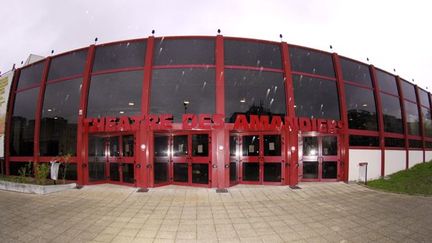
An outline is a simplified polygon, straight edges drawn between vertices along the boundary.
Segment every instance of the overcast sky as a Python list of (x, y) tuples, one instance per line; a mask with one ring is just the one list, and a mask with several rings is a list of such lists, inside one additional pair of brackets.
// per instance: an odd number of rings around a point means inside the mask
[(330, 43), (336, 53), (365, 62), (368, 56), (371, 63), (378, 67), (397, 74), (415, 83), (424, 88), (430, 86), (432, 65), (432, 5), (431, 1), (410, 0), (376, 1), (370, 0), (356, 1), (342, 0), (322, 1), (266, 0), (259, 1), (249, 0), (204, 0), (158, 1), (66, 0), (41, 0), (37, 1), (16, 0), (1, 4), (0, 39), (0, 71), (4, 72), (10, 69), (15, 62), (18, 66), (30, 53), (48, 56), (52, 49), (59, 53), (91, 44), (96, 36), (100, 43), (150, 36), (152, 28), (156, 30), (156, 36), (189, 35), (216, 35), (218, 27), (222, 30), (222, 35), (254, 38), (279, 41), (279, 34), (283, 34), (283, 40), (289, 43), (330, 51), (329, 47)]

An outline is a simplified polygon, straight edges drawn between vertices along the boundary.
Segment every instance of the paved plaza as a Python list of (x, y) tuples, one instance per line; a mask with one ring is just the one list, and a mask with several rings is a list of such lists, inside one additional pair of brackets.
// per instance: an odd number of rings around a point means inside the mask
[(0, 191), (0, 242), (7, 242), (207, 242), (397, 242), (432, 242), (432, 197), (410, 196), (374, 191), (358, 185), (341, 183), (303, 183), (296, 190), (280, 186), (262, 186), (240, 185), (230, 188), (228, 193), (216, 193), (215, 189), (169, 186), (152, 189), (148, 192), (136, 192), (136, 188), (113, 185), (86, 186), (80, 190), (76, 189), (45, 195), (33, 195)]

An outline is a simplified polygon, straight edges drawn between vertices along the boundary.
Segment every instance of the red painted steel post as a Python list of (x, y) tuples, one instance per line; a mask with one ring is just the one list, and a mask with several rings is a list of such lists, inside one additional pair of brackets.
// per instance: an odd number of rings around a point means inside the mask
[(14, 72), (13, 80), (11, 85), (8, 102), (8, 107), (6, 115), (6, 127), (4, 144), (5, 152), (4, 150), (6, 176), (10, 174), (9, 168), (10, 166), (10, 146), (11, 126), (15, 100), (17, 85), (18, 87), (18, 82), (20, 75), (21, 70), (17, 68)]
[(408, 130), (406, 114), (405, 105), (405, 101), (401, 83), (402, 82), (399, 76), (396, 76), (396, 81), (399, 93), (399, 100), (401, 103), (401, 110), (403, 123), (404, 133), (405, 146), (406, 154), (406, 169), (410, 168), (409, 167), (409, 149)]
[(422, 106), (419, 94), (420, 94), (419, 89), (420, 88), (416, 85), (414, 85), (416, 97), (417, 106), (419, 115), (419, 126), (421, 134), (422, 144), (423, 158), (423, 162), (425, 162), (425, 134), (424, 125), (423, 120), (424, 122), (424, 117), (422, 113)]
[(340, 145), (342, 145), (340, 149), (340, 154), (342, 162), (343, 170), (343, 174), (342, 178), (346, 183), (348, 181), (349, 165), (349, 145), (348, 122), (347, 109), (346, 105), (345, 88), (343, 80), (342, 70), (338, 54), (333, 52), (332, 56), (337, 82), (339, 100), (340, 114), (343, 125), (342, 132), (340, 135), (340, 141), (341, 139)]
[(95, 45), (90, 45), (87, 54), (85, 66), (82, 79), (82, 85), (80, 99), (78, 115), (77, 141), (77, 158), (76, 156), (77, 164), (77, 184), (83, 185), (88, 183), (88, 150), (88, 134), (84, 127), (84, 120), (86, 117), (87, 111), (88, 97), (90, 85), (91, 76), (92, 68), (94, 60), (95, 49)]
[[(294, 127), (289, 129), (286, 123), (285, 130), (285, 146), (286, 152), (285, 156), (287, 161), (285, 169), (285, 183), (291, 185), (289, 186), (294, 186), (298, 184), (298, 168), (299, 164), (298, 149), (298, 130)], [(291, 119), (295, 118), (295, 112), (294, 91), (289, 53), (289, 48), (287, 42), (282, 42), (281, 45), (282, 57), (284, 73), (285, 84), (286, 108), (288, 118)]]
[(382, 108), (382, 104), (379, 86), (379, 83), (377, 79), (375, 67), (371, 64), (369, 67), (371, 77), (373, 84), (376, 108), (378, 122), (379, 136), (380, 141), (379, 143), (381, 151), (381, 176), (385, 176), (385, 148), (384, 127), (384, 122)]

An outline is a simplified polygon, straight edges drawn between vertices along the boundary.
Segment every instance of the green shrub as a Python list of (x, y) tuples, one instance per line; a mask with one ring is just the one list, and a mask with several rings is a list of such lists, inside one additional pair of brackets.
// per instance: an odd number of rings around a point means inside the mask
[(35, 175), (36, 183), (40, 185), (45, 185), (47, 180), (48, 175), (50, 171), (48, 164), (44, 163), (38, 163), (35, 167)]

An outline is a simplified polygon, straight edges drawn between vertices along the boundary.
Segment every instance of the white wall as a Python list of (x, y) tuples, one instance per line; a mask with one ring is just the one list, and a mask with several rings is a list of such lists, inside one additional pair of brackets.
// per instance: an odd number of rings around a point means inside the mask
[[(368, 162), (368, 180), (373, 179), (379, 178), (381, 174), (381, 150), (354, 149), (349, 149), (349, 170), (348, 181), (359, 181), (360, 171), (359, 162)], [(364, 175), (362, 174), (361, 180), (364, 180)]]
[(409, 153), (409, 166), (410, 168), (415, 165), (423, 162), (423, 151), (414, 151), (410, 150)]
[(425, 158), (428, 163), (431, 159), (432, 161), (432, 151), (425, 151)]
[(385, 175), (393, 174), (393, 173), (397, 172), (406, 168), (406, 151), (404, 150), (385, 150)]

